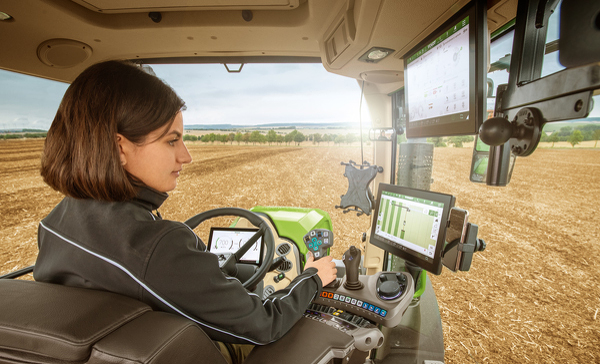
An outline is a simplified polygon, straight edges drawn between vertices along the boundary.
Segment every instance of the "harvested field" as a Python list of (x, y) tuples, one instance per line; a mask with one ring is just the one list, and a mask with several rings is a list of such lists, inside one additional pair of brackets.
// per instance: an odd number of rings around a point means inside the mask
[[(600, 214), (594, 202), (600, 195), (600, 151), (591, 149), (540, 149), (530, 157), (518, 159), (510, 186), (503, 188), (493, 188), (474, 184), (468, 181), (471, 153), (469, 148), (439, 148), (435, 150), (432, 190), (454, 194), (460, 207), (470, 210), (470, 221), (479, 225), (479, 236), (487, 242), (486, 252), (476, 254), (470, 272), (454, 274), (446, 270), (439, 276), (430, 277), (438, 297), (444, 329), (447, 363), (600, 363), (600, 289), (596, 281), (600, 274), (599, 258)], [(360, 147), (287, 147), (209, 146), (192, 143), (189, 147), (195, 161), (182, 172), (178, 187), (160, 210), (167, 219), (182, 220), (207, 209), (225, 206), (251, 207), (255, 205), (313, 207), (327, 211), (332, 217), (336, 239), (333, 254), (338, 259), (349, 245), (359, 245), (361, 233), (369, 228), (369, 218), (344, 213), (334, 208), (348, 187), (340, 161), (360, 160)], [(36, 244), (37, 224), (62, 197), (46, 186), (38, 175), (39, 161), (43, 141), (37, 140), (0, 141), (0, 275), (34, 263), (37, 251)], [(197, 231), (204, 240), (208, 235), (208, 225)], [(370, 148), (365, 148), (365, 158), (371, 160)], [(215, 221), (216, 226), (228, 221)]]

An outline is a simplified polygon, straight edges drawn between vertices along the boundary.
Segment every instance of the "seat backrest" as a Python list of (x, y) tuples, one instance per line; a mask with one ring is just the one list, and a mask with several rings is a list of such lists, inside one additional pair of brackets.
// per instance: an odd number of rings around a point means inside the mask
[(108, 363), (226, 363), (216, 346), (196, 324), (182, 317), (162, 312), (154, 312), (147, 304), (113, 293), (29, 281), (1, 279), (0, 284), (0, 363), (87, 363), (91, 364)]

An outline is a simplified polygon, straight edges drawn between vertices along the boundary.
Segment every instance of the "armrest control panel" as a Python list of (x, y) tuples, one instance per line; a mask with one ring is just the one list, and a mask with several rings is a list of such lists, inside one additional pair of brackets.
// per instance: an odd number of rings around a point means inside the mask
[[(414, 285), (412, 276), (404, 272), (382, 272), (378, 274), (370, 276), (359, 276), (359, 280), (363, 285), (363, 289), (353, 290), (346, 289), (342, 283), (337, 288), (325, 287), (318, 297), (313, 302), (314, 304), (333, 308), (362, 318), (376, 324), (380, 324), (387, 327), (395, 327), (400, 323), (403, 314), (412, 300), (414, 293)], [(395, 281), (402, 282), (401, 284), (396, 284), (394, 295), (381, 295), (382, 290), (381, 287), (386, 283), (390, 284), (391, 278)]]

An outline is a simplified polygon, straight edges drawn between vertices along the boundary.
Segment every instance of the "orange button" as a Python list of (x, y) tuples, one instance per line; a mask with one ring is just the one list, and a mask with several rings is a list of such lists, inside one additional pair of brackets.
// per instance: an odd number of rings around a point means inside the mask
[(332, 299), (333, 299), (334, 294), (331, 292), (330, 291), (327, 295), (327, 298)]

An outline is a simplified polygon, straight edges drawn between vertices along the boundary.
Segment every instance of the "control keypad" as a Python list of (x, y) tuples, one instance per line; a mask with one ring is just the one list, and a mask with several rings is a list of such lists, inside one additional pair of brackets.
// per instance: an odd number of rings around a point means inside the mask
[(303, 238), (303, 240), (307, 248), (313, 255), (315, 260), (317, 260), (327, 255), (328, 250), (333, 244), (333, 234), (330, 230), (324, 229), (315, 229), (308, 232)]

